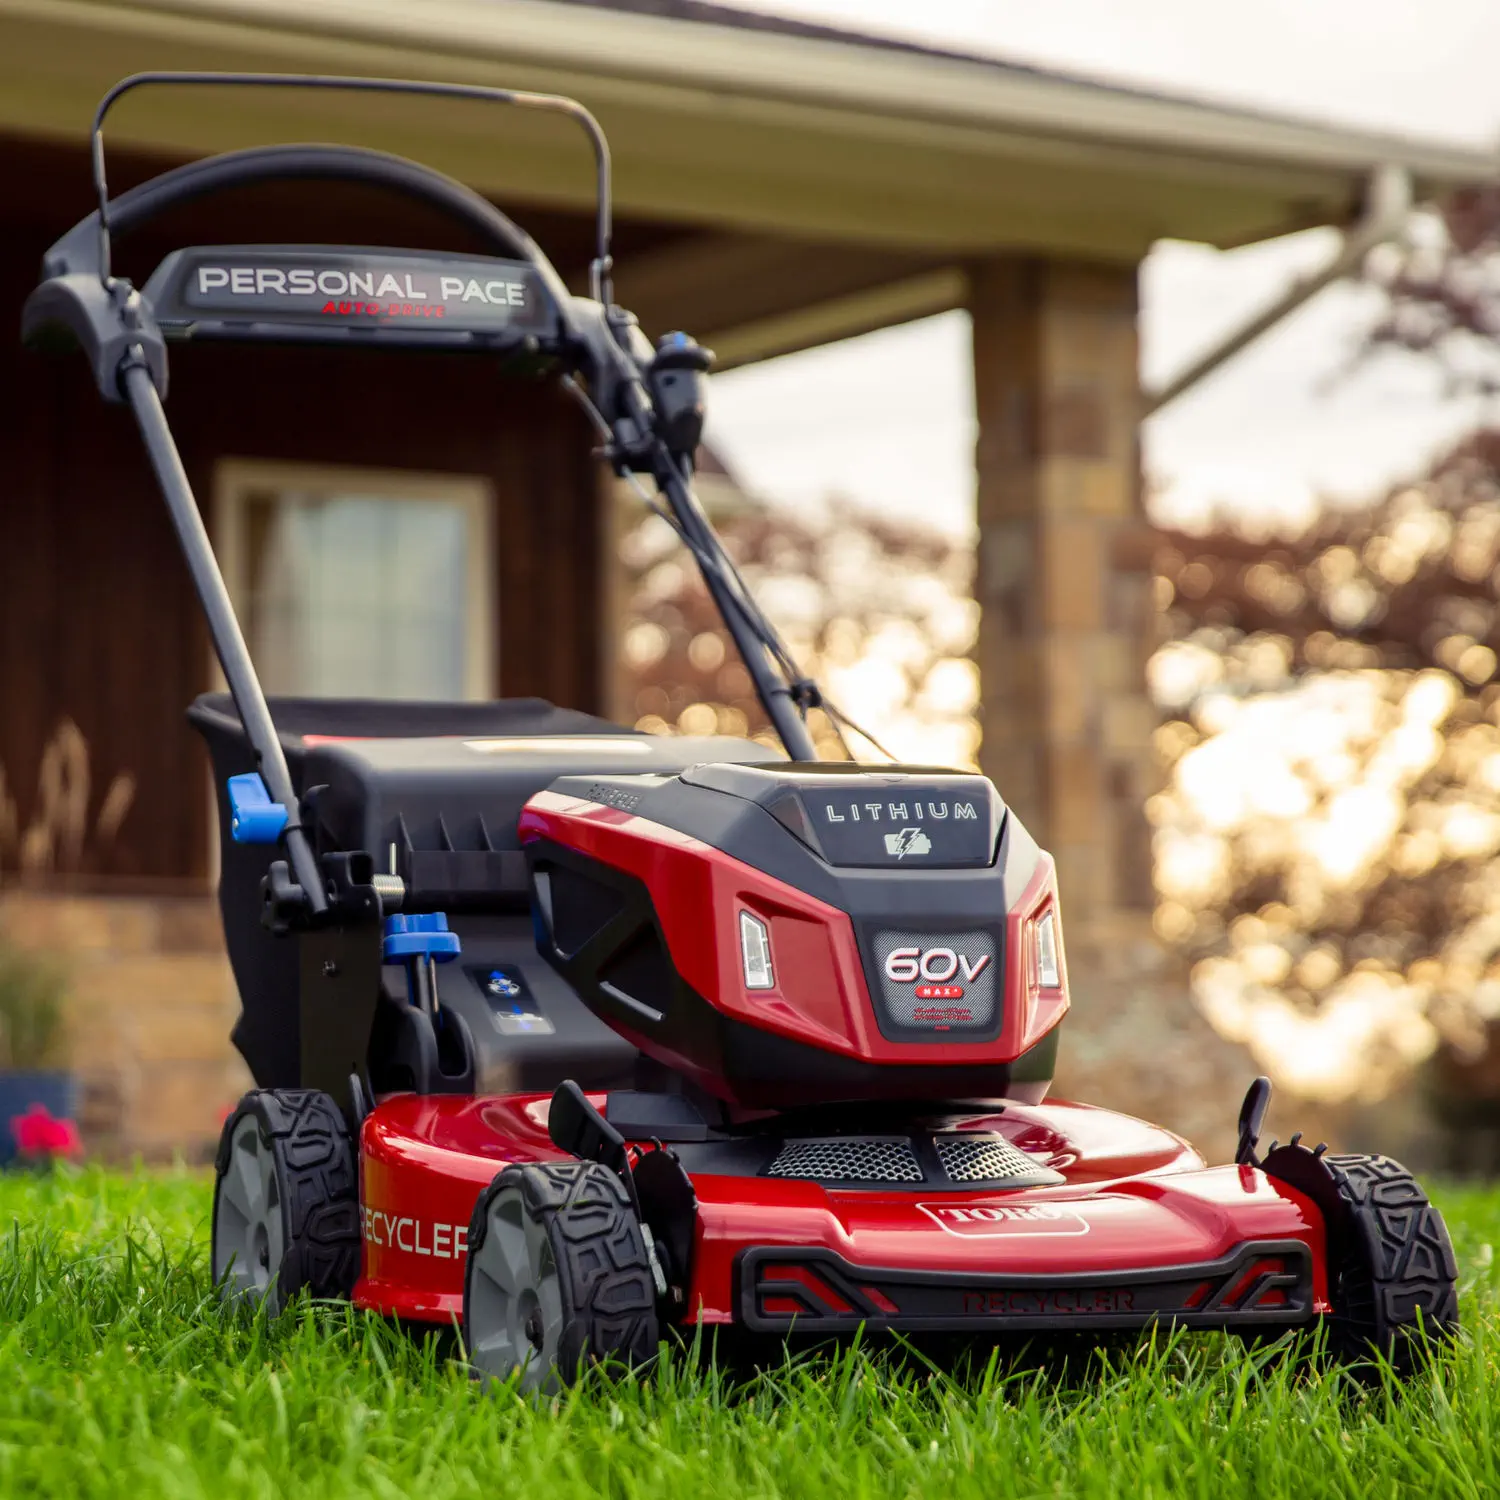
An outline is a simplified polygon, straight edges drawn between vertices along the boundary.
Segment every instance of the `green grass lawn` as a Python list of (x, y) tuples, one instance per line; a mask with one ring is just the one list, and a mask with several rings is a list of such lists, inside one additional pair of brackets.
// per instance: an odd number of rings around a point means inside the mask
[(980, 1369), (954, 1380), (883, 1352), (791, 1361), (761, 1374), (723, 1374), (709, 1360), (670, 1359), (651, 1382), (597, 1380), (561, 1399), (537, 1404), (475, 1386), (451, 1355), (347, 1309), (301, 1307), (275, 1322), (220, 1311), (206, 1277), (209, 1178), (199, 1173), (130, 1175), (95, 1171), (0, 1183), (0, 1496), (212, 1497), (265, 1496), (638, 1496), (661, 1500), (773, 1495), (986, 1497), (1060, 1495), (1283, 1497), (1500, 1494), (1494, 1423), (1500, 1415), (1500, 1287), (1490, 1248), (1500, 1237), (1500, 1191), (1450, 1190), (1441, 1195), (1462, 1262), (1466, 1337), (1402, 1394), (1303, 1367), (1220, 1336), (1194, 1335), (1114, 1348), (1091, 1363)]

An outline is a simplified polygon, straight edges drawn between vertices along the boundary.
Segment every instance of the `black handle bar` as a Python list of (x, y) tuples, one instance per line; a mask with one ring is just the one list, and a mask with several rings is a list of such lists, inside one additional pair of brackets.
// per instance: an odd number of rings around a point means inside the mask
[(91, 128), (91, 154), (95, 192), (99, 206), (99, 258), (101, 279), (107, 281), (110, 274), (110, 214), (102, 128), (110, 108), (125, 94), (141, 87), (190, 85), (311, 88), (440, 97), (498, 103), (563, 115), (576, 121), (587, 134), (593, 150), (596, 172), (596, 252), (590, 270), (590, 296), (606, 306), (612, 301), (612, 206), (611, 165), (608, 143), (596, 119), (582, 104), (563, 96), (502, 89), (490, 86), (381, 78), (263, 73), (156, 71), (127, 76), (107, 92), (97, 108)]
[[(550, 290), (562, 321), (573, 367), (584, 370), (591, 393), (581, 398), (605, 433), (607, 453), (621, 473), (640, 468), (654, 476), (754, 681), (758, 696), (787, 751), (796, 759), (817, 758), (802, 712), (815, 701), (777, 636), (744, 589), (690, 491), (690, 456), (699, 436), (692, 424), (671, 439), (658, 428), (656, 363), (674, 352), (640, 350), (633, 318), (612, 306), (610, 157), (595, 117), (571, 99), (481, 86), (338, 76), (154, 71), (125, 78), (105, 95), (94, 116), (90, 142), (98, 209), (49, 250), (43, 283), (28, 302), (23, 324), (38, 335), (58, 324), (86, 347), (105, 398), (125, 396), (136, 416), (206, 611), (214, 643), (269, 792), (290, 814), (283, 836), (294, 880), (312, 918), (326, 914), (330, 904), (270, 714), (162, 409), (166, 373), (164, 344), (147, 302), (110, 272), (112, 218), (122, 232), (177, 204), (208, 193), (274, 177), (349, 177), (404, 191), (446, 210), (491, 240), (520, 250)], [(316, 88), (480, 100), (548, 111), (577, 120), (593, 144), (597, 174), (596, 246), (591, 271), (592, 310), (569, 295), (555, 269), (530, 238), (477, 192), (413, 162), (360, 148), (295, 145), (252, 148), (180, 167), (109, 202), (102, 130), (109, 108), (128, 91), (151, 85), (212, 85)], [(708, 359), (700, 350), (690, 367), (702, 374)]]
[(99, 257), (108, 254), (108, 239), (130, 233), (164, 212), (207, 196), (268, 181), (333, 180), (363, 183), (424, 202), (463, 226), (497, 253), (522, 259), (534, 267), (566, 324), (571, 324), (570, 299), (563, 279), (532, 237), (501, 210), (466, 185), (421, 164), (385, 152), (339, 145), (286, 144), (254, 147), (188, 162), (123, 192), (108, 202), (108, 232), (101, 234), (98, 209), (76, 225), (52, 246), (44, 259), (45, 276), (91, 270), (107, 285), (111, 269)]

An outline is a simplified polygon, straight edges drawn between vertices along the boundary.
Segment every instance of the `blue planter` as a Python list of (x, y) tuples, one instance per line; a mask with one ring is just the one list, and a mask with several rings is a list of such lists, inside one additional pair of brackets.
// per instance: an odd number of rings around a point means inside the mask
[(34, 1071), (0, 1071), (0, 1167), (12, 1165), (18, 1149), (11, 1122), (39, 1104), (55, 1119), (76, 1119), (78, 1088), (76, 1076), (65, 1070), (38, 1070)]

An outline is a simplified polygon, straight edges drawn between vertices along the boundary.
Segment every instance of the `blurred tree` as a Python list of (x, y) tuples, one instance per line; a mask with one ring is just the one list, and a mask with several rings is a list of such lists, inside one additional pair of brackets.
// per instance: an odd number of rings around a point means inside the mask
[(1404, 243), (1383, 247), (1368, 258), (1365, 278), (1384, 292), (1384, 311), (1374, 324), (1362, 352), (1367, 356), (1386, 349), (1411, 350), (1429, 357), (1443, 370), (1453, 390), (1492, 394), (1500, 392), (1500, 185), (1485, 185), (1456, 194), (1440, 213), (1430, 212), (1413, 220), (1412, 231)]
[[(1500, 429), (1481, 430), (1419, 479), (1358, 510), (1326, 510), (1303, 535), (1268, 539), (1244, 519), (1216, 521), (1207, 535), (1165, 534), (1158, 583), (1166, 641), (1152, 663), (1153, 692), (1169, 716), (1157, 737), (1169, 784), (1154, 804), (1159, 933), (1191, 959), (1200, 1003), (1221, 1032), (1244, 1041), (1300, 1091), (1332, 1100), (1379, 1096), (1431, 1056), (1438, 1110), (1451, 1124), (1500, 1123), (1500, 678)], [(1356, 358), (1413, 352), (1432, 363), (1453, 393), (1500, 395), (1500, 187), (1476, 188), (1415, 219), (1409, 237), (1370, 256), (1364, 278), (1384, 295)]]
[(1222, 522), (1206, 535), (1164, 534), (1157, 584), (1166, 640), (1151, 663), (1153, 693), (1169, 716), (1156, 736), (1169, 781), (1148, 809), (1156, 831), (1157, 932), (1194, 962), (1195, 989), (1209, 1018), (1301, 1093), (1332, 1100), (1377, 1096), (1435, 1052), (1449, 1103), (1487, 1091), (1491, 1032), (1500, 1014), (1500, 651), (1500, 432), (1481, 432), (1425, 476), (1359, 511), (1325, 512), (1305, 535), (1268, 540)]
[[(725, 545), (804, 670), (842, 707), (902, 759), (971, 766), (978, 752), (977, 673), (968, 657), (977, 629), (977, 609), (971, 598), (972, 546), (925, 527), (896, 523), (837, 502), (812, 515), (742, 500), (716, 519)], [(652, 732), (748, 734), (771, 739), (747, 673), (726, 634), (691, 561), (666, 522), (650, 514), (629, 526), (620, 549), (626, 572), (627, 605), (622, 644), (625, 700), (637, 725)], [(813, 713), (813, 731), (820, 755), (840, 756), (839, 740), (823, 714)], [(855, 756), (873, 756), (870, 746), (849, 735)]]

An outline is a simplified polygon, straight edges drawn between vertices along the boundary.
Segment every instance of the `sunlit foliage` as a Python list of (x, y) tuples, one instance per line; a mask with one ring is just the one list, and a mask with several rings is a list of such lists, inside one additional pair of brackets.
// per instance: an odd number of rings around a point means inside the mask
[[(786, 639), (801, 669), (816, 679), (831, 698), (902, 760), (972, 766), (978, 751), (978, 675), (969, 655), (977, 627), (977, 608), (971, 598), (972, 549), (925, 528), (895, 524), (836, 504), (818, 517), (747, 505), (717, 519), (725, 544), (753, 591)], [(621, 645), (626, 703), (637, 726), (653, 733), (768, 735), (767, 721), (754, 697), (748, 673), (729, 642), (690, 559), (665, 521), (650, 515), (631, 526), (621, 546), (629, 596)], [(825, 715), (811, 716), (820, 755), (839, 757), (843, 752)], [(857, 757), (874, 753), (853, 733), (849, 745)]]
[(1330, 1100), (1377, 1096), (1436, 1051), (1458, 1072), (1487, 1049), (1490, 1023), (1500, 1017), (1500, 600), (1500, 434), (1469, 442), (1419, 483), (1403, 486), (1366, 511), (1327, 513), (1300, 538), (1254, 538), (1226, 523), (1203, 536), (1167, 536), (1157, 586), (1167, 640), (1151, 662), (1151, 688), (1168, 717), (1156, 736), (1168, 783), (1147, 809), (1155, 830), (1158, 934), (1191, 958), (1198, 1000), (1219, 1031), (1247, 1043), (1263, 1065), (1301, 1093)]

